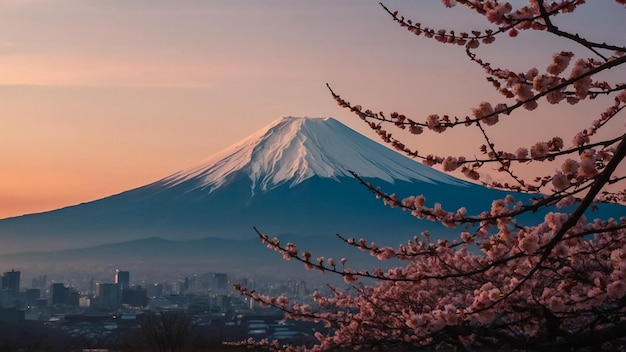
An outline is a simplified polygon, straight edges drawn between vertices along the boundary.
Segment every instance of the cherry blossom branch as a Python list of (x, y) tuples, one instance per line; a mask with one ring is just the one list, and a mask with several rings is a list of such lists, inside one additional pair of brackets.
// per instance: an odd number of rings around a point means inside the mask
[(550, 253), (557, 243), (561, 241), (569, 229), (575, 226), (584, 213), (591, 205), (604, 186), (609, 182), (611, 176), (622, 161), (626, 155), (626, 135), (624, 135), (613, 156), (605, 168), (595, 180), (592, 186), (586, 195), (574, 211), (572, 212), (567, 220), (546, 247), (541, 259), (540, 263), (546, 260)]
[(576, 225), (587, 209), (591, 204), (604, 185), (608, 182), (610, 176), (626, 155), (626, 138), (625, 136), (617, 149), (613, 157), (598, 179), (597, 178), (592, 187), (585, 197), (578, 206), (569, 216), (556, 233), (552, 239), (544, 246), (542, 254), (536, 265), (521, 279), (517, 285), (499, 299), (482, 309), (490, 309), (507, 299), (516, 292), (538, 272), (542, 268), (542, 264), (547, 260), (558, 243), (560, 243), (567, 232)]
[[(431, 239), (427, 231), (395, 249), (336, 235), (344, 242), (380, 260), (399, 260), (407, 265), (387, 269), (357, 270), (347, 268), (345, 257), (337, 263), (331, 258), (312, 258), (311, 252), (299, 250), (294, 243), (282, 244), (277, 238), (271, 239), (254, 228), (261, 241), (288, 260), (295, 259), (307, 268), (340, 275), (355, 291), (332, 290), (330, 298), (313, 293), (320, 310), (290, 304), (284, 295), (275, 299), (252, 293), (248, 293), (264, 304), (270, 303), (294, 318), (321, 320), (333, 324), (334, 331), (328, 336), (316, 335), (320, 342), (313, 351), (328, 351), (335, 348), (454, 347), (458, 349), (569, 349), (581, 346), (602, 346), (610, 349), (626, 344), (626, 217), (589, 220), (585, 218), (605, 200), (623, 200), (626, 191), (608, 191), (607, 185), (616, 185), (626, 180), (626, 175), (615, 175), (626, 155), (626, 133), (621, 129), (606, 131), (609, 125), (626, 107), (626, 85), (595, 81), (593, 75), (626, 64), (626, 50), (621, 46), (594, 42), (573, 33), (562, 32), (552, 21), (552, 17), (574, 11), (584, 3), (578, 0), (530, 1), (528, 5), (515, 9), (507, 2), (492, 1), (442, 0), (448, 8), (458, 2), (482, 15), (499, 29), (456, 34), (447, 30), (436, 31), (405, 19), (381, 4), (394, 20), (414, 33), (445, 43), (465, 46), (468, 57), (484, 69), (488, 80), (507, 99), (515, 99), (510, 105), (482, 102), (463, 118), (432, 114), (421, 122), (395, 112), (387, 116), (352, 104), (327, 87), (339, 105), (351, 111), (394, 148), (429, 165), (441, 164), (446, 173), (460, 168), (467, 177), (477, 180), (479, 168), (493, 163), (515, 181), (512, 185), (493, 182), (493, 186), (536, 195), (522, 202), (510, 195), (493, 201), (490, 208), (469, 216), (465, 207), (451, 212), (435, 202), (431, 209), (422, 195), (399, 199), (397, 195), (383, 193), (352, 171), (354, 177), (388, 206), (409, 211), (414, 217), (438, 222), (450, 228), (464, 226), (457, 239)], [(566, 101), (571, 104), (611, 93), (615, 101), (586, 128), (575, 135), (569, 148), (559, 136), (512, 152), (498, 150), (488, 127), (500, 122), (500, 117), (523, 108), (533, 111), (541, 98), (552, 104)], [(504, 32), (515, 38), (519, 30), (543, 31), (585, 47), (603, 60), (579, 58), (564, 76), (574, 53), (563, 51), (554, 55), (544, 74), (533, 68), (521, 74), (495, 67), (479, 58), (473, 51), (480, 43), (489, 44)], [(480, 149), (484, 156), (473, 158), (419, 154), (383, 128), (384, 123), (419, 136), (426, 129), (439, 133), (460, 125), (479, 129), (485, 143)], [(538, 177), (530, 184), (513, 171), (512, 163), (551, 162), (558, 158), (565, 159), (554, 174)], [(544, 210), (543, 219), (532, 225), (517, 220), (520, 215)], [(598, 138), (600, 128), (609, 136)], [(365, 285), (368, 279), (376, 280), (376, 285)], [(604, 54), (603, 50), (615, 50), (613, 55)]]
[(537, 3), (541, 14), (541, 18), (545, 21), (547, 31), (556, 35), (560, 37), (566, 38), (579, 44), (587, 48), (606, 61), (609, 59), (600, 53), (595, 49), (604, 49), (622, 52), (626, 52), (626, 47), (622, 47), (608, 44), (604, 43), (597, 43), (589, 41), (581, 37), (577, 34), (573, 34), (568, 32), (561, 31), (558, 27), (553, 24), (551, 20), (551, 16), (552, 14), (547, 11), (543, 2), (539, 1)]
[(505, 160), (500, 157), (503, 155), (495, 150), (495, 144), (491, 142), (489, 137), (479, 121), (477, 121), (476, 124), (486, 142), (486, 146), (490, 149), (494, 157), (494, 158), (488, 160), (497, 162), (501, 165), (498, 171), (504, 171), (512, 178), (521, 186), (526, 186), (525, 182), (516, 176), (510, 169), (511, 159)]

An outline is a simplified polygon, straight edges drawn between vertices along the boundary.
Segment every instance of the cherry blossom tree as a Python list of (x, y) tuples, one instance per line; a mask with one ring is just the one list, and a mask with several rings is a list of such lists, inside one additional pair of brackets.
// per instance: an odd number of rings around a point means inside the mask
[[(493, 200), (490, 208), (472, 215), (464, 209), (443, 209), (435, 200), (419, 195), (399, 198), (353, 175), (388, 206), (405, 210), (413, 216), (459, 230), (457, 239), (449, 242), (424, 233), (395, 248), (339, 236), (344, 242), (384, 261), (395, 257), (407, 264), (393, 269), (351, 270), (345, 259), (314, 258), (312, 254), (257, 231), (262, 241), (288, 259), (301, 262), (308, 268), (341, 275), (351, 288), (346, 290), (333, 287), (331, 296), (314, 293), (316, 305), (293, 303), (286, 297), (268, 297), (238, 285), (239, 292), (262, 303), (282, 309), (290, 318), (323, 321), (335, 329), (329, 336), (317, 335), (319, 342), (311, 351), (323, 351), (341, 348), (389, 349), (396, 348), (498, 349), (553, 350), (583, 348), (626, 349), (626, 211), (621, 218), (595, 218), (592, 210), (609, 202), (624, 203), (624, 176), (618, 173), (626, 152), (626, 137), (623, 111), (626, 105), (626, 85), (618, 74), (616, 83), (600, 79), (609, 69), (618, 70), (626, 63), (625, 43), (606, 43), (558, 28), (555, 21), (584, 7), (585, 0), (530, 1), (522, 7), (495, 0), (441, 0), (446, 7), (465, 6), (488, 21), (495, 29), (460, 32), (432, 28), (411, 20), (381, 4), (394, 21), (414, 35), (457, 47), (480, 69), (503, 100), (496, 102), (479, 101), (468, 116), (455, 117), (433, 114), (426, 117), (410, 117), (401, 113), (375, 112), (352, 103), (328, 87), (336, 102), (365, 122), (385, 141), (401, 152), (447, 172), (459, 171), (471, 180), (509, 192), (505, 198)], [(489, 132), (492, 126), (537, 109), (542, 104), (584, 104), (597, 97), (608, 97), (609, 104), (594, 116), (584, 116), (589, 124), (573, 135), (564, 135), (557, 129), (549, 140), (529, 140), (527, 145), (511, 150), (499, 149)], [(478, 48), (498, 40), (515, 40), (522, 31), (534, 31), (577, 46), (589, 55), (581, 56), (570, 51), (560, 51), (521, 72), (495, 66), (478, 56)], [(485, 143), (466, 156), (423, 154), (394, 137), (389, 130), (396, 128), (410, 132), (414, 136), (463, 128), (477, 129)], [(556, 171), (529, 179), (515, 171), (518, 165), (552, 164)], [(543, 211), (547, 215), (531, 226), (518, 221), (521, 215)], [(486, 166), (505, 175), (507, 181), (490, 181), (484, 178)], [(307, 350), (293, 345), (286, 350)], [(261, 344), (278, 349), (267, 340)]]

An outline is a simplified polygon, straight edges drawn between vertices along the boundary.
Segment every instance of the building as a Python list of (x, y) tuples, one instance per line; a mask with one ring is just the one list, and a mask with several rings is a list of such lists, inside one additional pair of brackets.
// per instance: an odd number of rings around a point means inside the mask
[(1, 278), (0, 287), (0, 307), (15, 307), (20, 304), (18, 302), (20, 291), (20, 271), (11, 270), (10, 272), (5, 272)]
[(147, 293), (146, 289), (144, 289), (140, 286), (134, 286), (134, 287), (127, 289), (121, 291), (122, 297), (121, 299), (123, 304), (126, 304), (132, 307), (143, 307), (147, 306), (148, 300)]
[(79, 306), (79, 294), (75, 291), (69, 287), (67, 287), (62, 283), (53, 283), (50, 287), (50, 296), (49, 301), (50, 305), (57, 306)]
[(26, 306), (36, 306), (38, 303), (38, 301), (41, 297), (41, 290), (38, 288), (32, 288), (30, 289), (26, 289), (24, 295), (24, 299)]
[(9, 272), (5, 272), (3, 276), (2, 275), (1, 287), (3, 291), (7, 290), (8, 296), (12, 299), (16, 299), (19, 297), (20, 287), (20, 278), (21, 272), (19, 271), (12, 270)]
[(124, 271), (117, 269), (116, 272), (115, 279), (115, 283), (118, 284), (121, 290), (129, 289), (130, 287), (130, 275), (129, 271)]
[(119, 308), (121, 304), (121, 291), (119, 285), (116, 283), (96, 283), (96, 295), (92, 303), (93, 303), (95, 307), (103, 309), (108, 309), (110, 310)]
[(302, 280), (300, 280), (295, 282), (294, 292), (296, 296), (302, 298), (309, 294), (306, 288), (306, 282)]

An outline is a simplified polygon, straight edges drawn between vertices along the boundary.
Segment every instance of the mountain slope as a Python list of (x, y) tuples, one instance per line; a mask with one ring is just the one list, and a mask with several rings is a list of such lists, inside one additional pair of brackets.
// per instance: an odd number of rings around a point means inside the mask
[(453, 232), (433, 223), (419, 220), (404, 212), (386, 207), (352, 177), (347, 170), (353, 170), (384, 191), (396, 193), (400, 196), (424, 194), (430, 202), (440, 202), (445, 209), (455, 210), (463, 206), (471, 213), (488, 208), (494, 198), (503, 198), (504, 193), (460, 180), (432, 169), (399, 154), (361, 135), (331, 118), (304, 118), (286, 117), (273, 122), (269, 126), (193, 167), (181, 171), (145, 186), (98, 200), (48, 212), (0, 220), (0, 254), (71, 249), (155, 237), (172, 240), (190, 240), (210, 237), (237, 240), (254, 238), (253, 225), (272, 235), (327, 236), (339, 233), (344, 235), (378, 240), (393, 246), (426, 229), (439, 236)]

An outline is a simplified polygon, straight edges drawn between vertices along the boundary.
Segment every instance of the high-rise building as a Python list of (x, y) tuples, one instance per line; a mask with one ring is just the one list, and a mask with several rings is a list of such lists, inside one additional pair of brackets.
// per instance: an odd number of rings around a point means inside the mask
[(19, 297), (20, 287), (20, 275), (21, 275), (20, 271), (11, 270), (10, 272), (5, 272), (3, 276), (2, 275), (1, 286), (2, 290), (7, 292), (9, 299), (16, 299)]
[(303, 297), (307, 295), (306, 282), (302, 280), (300, 280), (295, 282), (295, 293), (297, 297)]
[(73, 288), (67, 287), (62, 283), (53, 283), (50, 287), (50, 294), (49, 301), (50, 305), (63, 306), (79, 306), (79, 294)]
[(121, 298), (119, 285), (115, 283), (96, 283), (96, 296), (94, 301), (95, 305), (99, 308), (106, 309), (116, 309), (120, 306), (121, 302)]
[(70, 291), (69, 287), (67, 287), (62, 283), (54, 283), (50, 285), (49, 293), (50, 292), (49, 300), (49, 304), (55, 306), (63, 305), (67, 305), (69, 301), (69, 297)]
[(120, 289), (122, 290), (129, 289), (130, 287), (130, 275), (129, 271), (124, 271), (117, 269), (116, 272), (115, 279), (115, 283), (118, 284)]

